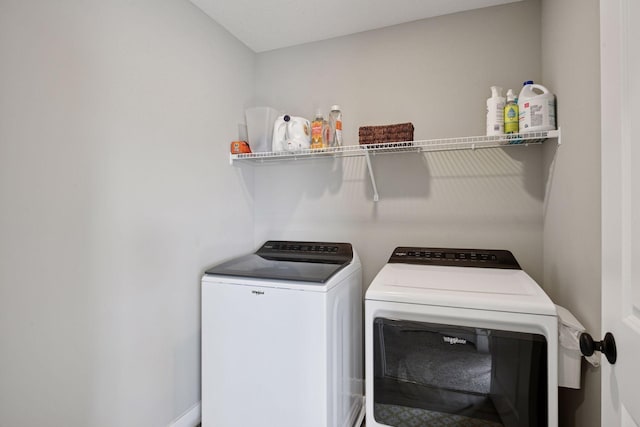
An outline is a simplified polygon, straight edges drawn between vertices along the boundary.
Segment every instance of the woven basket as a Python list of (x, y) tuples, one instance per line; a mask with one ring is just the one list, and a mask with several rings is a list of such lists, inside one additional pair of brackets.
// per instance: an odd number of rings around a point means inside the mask
[(414, 133), (414, 127), (412, 123), (402, 123), (400, 124), (396, 124), (377, 126), (364, 126), (359, 128), (359, 144), (377, 144), (395, 142), (413, 141)]

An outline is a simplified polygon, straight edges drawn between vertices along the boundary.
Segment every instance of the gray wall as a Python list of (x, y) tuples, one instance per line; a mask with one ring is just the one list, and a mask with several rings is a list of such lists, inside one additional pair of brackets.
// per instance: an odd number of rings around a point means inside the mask
[[(542, 211), (544, 195), (541, 146), (459, 152), (376, 156), (372, 161), (381, 200), (374, 204), (364, 158), (289, 162), (255, 168), (255, 219), (256, 243), (272, 238), (345, 240), (353, 243), (363, 259), (365, 284), (370, 282), (396, 245), (428, 245), (432, 246), (511, 249), (532, 277), (542, 281)], [(485, 133), (485, 104), (491, 84), (519, 90), (524, 79), (539, 80), (541, 71), (540, 4), (537, 0), (523, 2), (445, 16), (311, 44), (259, 54), (256, 73), (258, 101), (296, 115), (311, 117), (319, 106), (327, 113), (330, 105), (340, 103), (344, 113), (345, 144), (358, 144), (358, 126), (410, 122), (415, 125), (415, 139), (481, 135)]]
[[(601, 255), (600, 192), (600, 93), (599, 0), (542, 0), (542, 41), (544, 82), (557, 94), (559, 122), (562, 128), (562, 145), (558, 148), (550, 146), (544, 148), (544, 165), (546, 177), (546, 194), (544, 216), (544, 282), (546, 290), (557, 303), (570, 309), (593, 335), (600, 335)], [(600, 370), (583, 362), (583, 388), (578, 391), (560, 389), (561, 426), (600, 426)]]
[(61, 426), (166, 426), (200, 400), (199, 339), (199, 279), (204, 267), (213, 262), (247, 250), (253, 246), (251, 181), (238, 178), (252, 172), (228, 167), (229, 141), (235, 138), (245, 102), (252, 94), (254, 54), (187, 1), (39, 1), (3, 0), (0, 4), (0, 380), (0, 427)]

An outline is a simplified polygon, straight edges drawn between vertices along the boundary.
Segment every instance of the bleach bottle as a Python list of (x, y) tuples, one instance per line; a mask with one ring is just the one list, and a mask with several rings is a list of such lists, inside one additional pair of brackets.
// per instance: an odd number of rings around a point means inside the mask
[(486, 102), (486, 134), (489, 136), (504, 134), (504, 121), (503, 112), (505, 104), (505, 99), (502, 95), (502, 88), (497, 86), (492, 86), (491, 89), (492, 94), (491, 98), (488, 98)]
[(555, 97), (548, 89), (541, 85), (535, 84), (531, 81), (526, 81), (518, 98), (519, 122), (519, 133), (553, 130), (556, 130), (556, 120)]

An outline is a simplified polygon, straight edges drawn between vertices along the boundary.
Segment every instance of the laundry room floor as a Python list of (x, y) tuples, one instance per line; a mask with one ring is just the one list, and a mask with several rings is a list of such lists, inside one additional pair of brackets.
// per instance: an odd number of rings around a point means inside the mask
[[(366, 420), (363, 420), (363, 421), (360, 427), (366, 427)], [(198, 426), (194, 426), (197, 427), (201, 427), (201, 424), (196, 425)]]

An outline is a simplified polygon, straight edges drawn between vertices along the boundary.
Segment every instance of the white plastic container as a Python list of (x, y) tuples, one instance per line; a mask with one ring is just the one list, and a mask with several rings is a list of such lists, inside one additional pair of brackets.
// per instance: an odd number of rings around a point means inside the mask
[(296, 151), (310, 148), (311, 139), (310, 130), (311, 126), (309, 120), (302, 117), (296, 117), (285, 114), (278, 117), (275, 122), (274, 127), (272, 141), (272, 152), (291, 151)]
[(525, 84), (522, 89), (518, 97), (519, 117), (519, 132), (521, 133), (551, 130), (556, 130), (556, 120), (555, 97), (546, 87), (538, 84)]
[(579, 344), (579, 337), (581, 333), (585, 331), (584, 327), (575, 317), (570, 311), (563, 307), (556, 305), (558, 316), (558, 329), (559, 335), (558, 358), (558, 386), (568, 388), (579, 389), (581, 386), (581, 364), (582, 356)]
[(488, 136), (504, 134), (504, 116), (503, 116), (505, 104), (505, 99), (502, 95), (502, 88), (497, 86), (492, 86), (491, 89), (492, 94), (491, 98), (488, 98), (486, 104), (486, 133)]
[(274, 124), (279, 114), (278, 111), (270, 107), (253, 107), (245, 110), (245, 118), (247, 126), (248, 138), (248, 143), (253, 153), (271, 151), (272, 145), (272, 140)]

